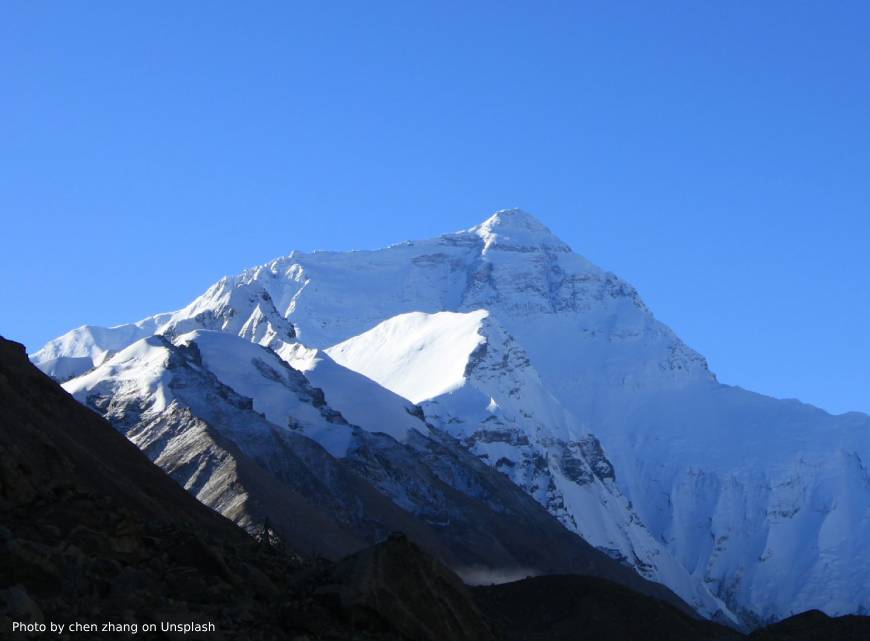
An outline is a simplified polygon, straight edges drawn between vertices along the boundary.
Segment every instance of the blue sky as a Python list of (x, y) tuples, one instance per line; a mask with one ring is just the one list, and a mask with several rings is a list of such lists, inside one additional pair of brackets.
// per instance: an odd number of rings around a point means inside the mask
[(0, 5), (0, 214), (3, 232), (1, 333), (35, 349), (46, 340), (82, 323), (115, 324), (184, 305), (220, 276), (299, 248), (368, 248), (472, 226), (498, 208), (519, 206), (537, 215), (578, 252), (632, 282), (658, 316), (707, 357), (721, 380), (782, 397), (797, 397), (833, 411), (870, 410), (870, 211), (870, 5), (864, 2), (334, 3), (251, 2), (45, 3), (8, 1)]

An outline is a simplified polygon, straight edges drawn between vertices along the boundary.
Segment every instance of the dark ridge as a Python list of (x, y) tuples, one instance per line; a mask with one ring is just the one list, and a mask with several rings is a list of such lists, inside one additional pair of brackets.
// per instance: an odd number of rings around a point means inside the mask
[(468, 587), (450, 570), (400, 533), (393, 533), (384, 542), (351, 555), (308, 579), (309, 591), (319, 603), (331, 607), (336, 617), (353, 619), (355, 629), (376, 634), (395, 629), (407, 639), (441, 641), (496, 641), (489, 625), (473, 600)]
[(472, 592), (478, 605), (491, 622), (498, 637), (504, 641), (572, 641), (582, 639), (599, 639), (611, 641), (729, 641), (745, 638), (740, 633), (707, 620), (697, 619), (658, 599), (638, 593), (610, 581), (595, 577), (571, 575), (552, 575), (529, 578), (511, 583), (473, 588)]
[(819, 610), (811, 610), (806, 612), (793, 616), (754, 632), (749, 638), (753, 641), (865, 641), (870, 640), (870, 616), (849, 615), (837, 617), (830, 617)]
[(92, 411), (79, 404), (58, 385), (29, 362), (23, 346), (0, 337), (0, 420), (3, 428), (0, 432), (0, 509), (7, 510), (23, 506), (35, 507), (52, 502), (52, 497), (65, 497), (74, 491), (121, 503), (145, 520), (176, 523), (180, 526), (210, 530), (230, 541), (244, 541), (247, 536), (230, 522), (198, 502), (146, 458), (143, 453)]

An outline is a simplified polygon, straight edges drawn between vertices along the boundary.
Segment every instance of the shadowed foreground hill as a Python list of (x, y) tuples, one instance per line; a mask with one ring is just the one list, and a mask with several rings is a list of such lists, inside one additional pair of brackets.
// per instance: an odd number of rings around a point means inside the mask
[(783, 620), (766, 628), (757, 631), (750, 636), (751, 641), (867, 641), (870, 637), (870, 617), (853, 615), (838, 617), (830, 617), (816, 609)]
[(630, 641), (866, 641), (870, 640), (870, 617), (854, 616), (830, 617), (819, 611), (810, 611), (789, 618), (745, 636), (733, 630), (705, 620), (699, 620), (686, 615), (666, 603), (597, 577), (564, 575), (535, 577), (507, 584), (477, 587), (472, 590), (475, 601), (489, 621), (496, 636), (501, 641), (578, 641), (591, 639)]
[[(417, 639), (429, 641), (487, 639), (487, 627), (460, 580), (409, 544), (389, 541), (337, 566), (325, 561), (308, 561), (257, 543), (238, 527), (199, 503), (98, 416), (82, 406), (28, 362), (22, 345), (0, 339), (0, 590), (0, 639), (28, 638), (12, 634), (12, 622), (112, 622), (116, 623), (213, 622), (217, 632), (187, 634), (184, 639), (334, 639)], [(417, 567), (416, 580), (391, 587), (381, 579), (363, 579), (370, 559), (373, 567)], [(80, 634), (75, 639), (131, 638), (129, 634)], [(404, 560), (389, 563), (382, 560), (399, 553)], [(455, 615), (448, 620), (441, 615), (445, 608)], [(388, 602), (377, 596), (387, 591), (392, 595)]]
[(691, 617), (662, 601), (630, 590), (607, 580), (588, 576), (565, 575), (534, 577), (511, 583), (474, 588), (474, 598), (491, 621), (498, 635), (505, 641), (572, 641), (576, 639), (635, 639), (639, 641), (670, 641), (679, 639), (703, 641), (730, 641), (744, 638), (740, 633), (712, 622)]

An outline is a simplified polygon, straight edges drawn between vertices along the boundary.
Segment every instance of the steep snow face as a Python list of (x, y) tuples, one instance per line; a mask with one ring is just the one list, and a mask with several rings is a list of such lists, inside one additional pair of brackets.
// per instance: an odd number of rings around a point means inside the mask
[(284, 343), (277, 351), (278, 355), (293, 367), (303, 373), (310, 382), (323, 391), (330, 406), (338, 411), (351, 423), (373, 433), (383, 433), (403, 443), (408, 441), (412, 433), (428, 436), (430, 431), (413, 403), (359, 373), (338, 364), (322, 351), (308, 348), (298, 343)]
[[(717, 383), (704, 359), (654, 318), (632, 286), (575, 254), (534, 217), (516, 210), (500, 211), (476, 227), (425, 241), (404, 242), (378, 251), (292, 253), (217, 284), (184, 310), (113, 329), (81, 328), (50, 343), (32, 357), (41, 368), (65, 377), (89, 367), (149, 333), (182, 333), (197, 328), (220, 329), (281, 349), (291, 333), (308, 347), (327, 350), (401, 315), (482, 312), (521, 347), (545, 392), (599, 439), (616, 472), (614, 482), (647, 530), (699, 582), (704, 583), (748, 621), (762, 621), (817, 607), (833, 615), (870, 610), (870, 552), (859, 543), (866, 539), (870, 496), (866, 465), (870, 455), (870, 417), (862, 414), (831, 416), (807, 405), (772, 399)], [(454, 398), (458, 424), (478, 425), (493, 398), (505, 414), (513, 397), (496, 396), (468, 383), (469, 374), (454, 368), (433, 387), (427, 378), (401, 389), (403, 397), (429, 400)], [(542, 438), (528, 451), (558, 459), (561, 443), (576, 442), (576, 424), (546, 419)], [(525, 397), (511, 410), (516, 417), (527, 410)], [(599, 518), (597, 508), (587, 508), (586, 520)], [(440, 384), (461, 385), (446, 395)], [(270, 299), (254, 313), (265, 295)], [(470, 445), (482, 449), (482, 438)]]
[(584, 431), (581, 425), (544, 387), (522, 346), (483, 311), (464, 313), (402, 314), (326, 351), (342, 363), (398, 393), (416, 393), (428, 420), (460, 440), (483, 461), (511, 478), (568, 527), (593, 545), (636, 568), (644, 577), (666, 584), (701, 613), (737, 620), (720, 600), (713, 596), (702, 582), (689, 574), (642, 524), (615, 483), (614, 470), (596, 439)]
[(482, 310), (466, 314), (449, 312), (426, 314), (418, 312), (400, 315), (384, 322), (362, 335), (324, 350), (337, 362), (361, 373), (396, 393), (416, 403), (447, 393), (461, 386), (465, 382), (466, 366), (470, 355), (484, 340), (476, 331), (488, 313)]
[(780, 401), (731, 386), (704, 385), (626, 398), (597, 427), (641, 518), (693, 574), (703, 577), (726, 601), (742, 606), (746, 619), (767, 621), (816, 607), (834, 613), (870, 611), (870, 559), (862, 543), (870, 534), (870, 479), (866, 465), (870, 451), (870, 418), (858, 413), (836, 416), (794, 401)]

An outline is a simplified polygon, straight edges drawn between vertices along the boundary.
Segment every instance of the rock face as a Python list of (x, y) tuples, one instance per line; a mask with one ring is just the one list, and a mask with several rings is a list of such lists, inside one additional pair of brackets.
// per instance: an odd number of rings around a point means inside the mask
[(862, 542), (870, 538), (866, 507), (870, 501), (870, 417), (856, 413), (834, 416), (795, 401), (781, 401), (718, 383), (703, 358), (654, 318), (633, 287), (577, 255), (529, 213), (500, 211), (476, 227), (430, 240), (402, 243), (378, 251), (294, 253), (219, 282), (185, 309), (114, 328), (83, 327), (55, 340), (32, 356), (36, 363), (59, 378), (80, 375), (142, 338), (158, 333), (172, 340), (194, 329), (217, 330), (260, 343), (291, 360), (306, 349), (318, 350), (421, 406), (431, 428), (456, 437), (493, 469), (503, 473), (569, 528), (645, 576), (663, 582), (700, 611), (757, 625), (815, 607), (833, 615), (867, 611), (870, 606), (870, 555)]

